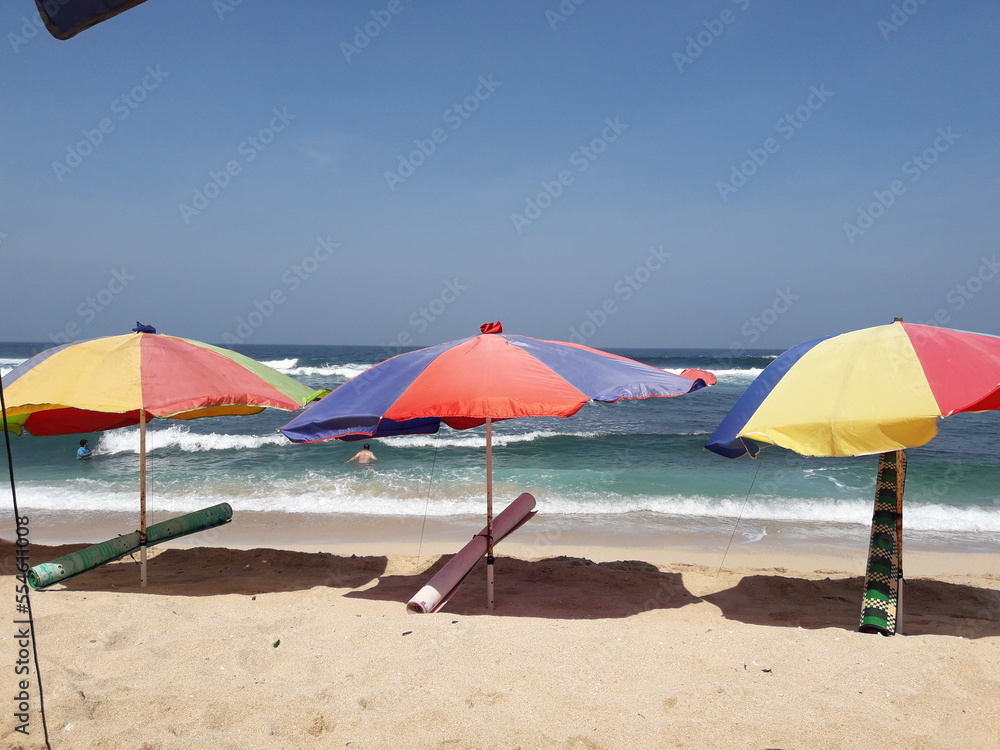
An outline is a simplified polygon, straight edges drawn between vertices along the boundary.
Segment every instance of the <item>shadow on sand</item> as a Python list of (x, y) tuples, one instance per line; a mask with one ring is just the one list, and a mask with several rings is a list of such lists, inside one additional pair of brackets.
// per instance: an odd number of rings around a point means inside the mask
[[(433, 562), (406, 560), (396, 563), (401, 572), (387, 573), (387, 557), (353, 557), (262, 548), (249, 550), (204, 547), (150, 551), (147, 588), (140, 588), (138, 563), (128, 557), (86, 572), (52, 586), (45, 591), (97, 591), (198, 597), (226, 594), (257, 594), (302, 590), (320, 586), (349, 590), (343, 596), (378, 601), (398, 602), (401, 609), (452, 556), (442, 556)], [(535, 561), (499, 557), (496, 565), (495, 610), (486, 609), (486, 565), (479, 564), (441, 611), (453, 614), (578, 619), (623, 618), (648, 610), (677, 608), (699, 600), (685, 588), (680, 573), (663, 572), (649, 563), (638, 561), (595, 563), (583, 558), (561, 557)], [(31, 563), (36, 565), (86, 547), (78, 544), (57, 546), (31, 545)], [(13, 574), (14, 561), (13, 545), (5, 541), (0, 544), (0, 573)]]
[[(749, 624), (814, 629), (836, 627), (851, 631), (858, 631), (863, 593), (864, 579), (860, 577), (838, 579), (810, 580), (780, 576), (752, 575), (742, 578), (735, 587), (703, 596), (704, 600), (717, 606), (725, 618)], [(929, 579), (913, 579), (905, 581), (900, 633), (907, 635), (943, 635), (978, 638), (1000, 635), (1000, 591)]]
[[(625, 618), (645, 611), (678, 608), (700, 600), (685, 588), (681, 574), (661, 571), (655, 566), (641, 561), (626, 561), (595, 563), (586, 559), (563, 556), (529, 562), (514, 558), (498, 558), (495, 567), (495, 610), (486, 609), (486, 565), (480, 563), (439, 611), (452, 614), (575, 619)], [(399, 602), (401, 607), (408, 602), (452, 556), (441, 556), (429, 569), (416, 574), (383, 576), (374, 587), (347, 593), (346, 597)]]
[[(203, 596), (226, 594), (256, 594), (304, 590), (319, 586), (353, 589), (364, 586), (383, 575), (387, 566), (387, 557), (346, 557), (323, 553), (296, 552), (264, 548), (245, 550), (203, 547), (199, 548), (158, 550), (151, 547), (147, 567), (148, 587), (141, 588), (138, 555), (101, 566), (49, 587), (46, 591), (110, 591), (164, 595)], [(50, 546), (32, 544), (30, 564), (36, 565), (84, 548), (82, 544)], [(14, 574), (13, 544), (4, 541), (0, 546), (0, 572)]]
[[(624, 618), (648, 611), (672, 609), (703, 601), (718, 607), (725, 618), (747, 624), (808, 629), (836, 628), (857, 632), (864, 583), (862, 577), (813, 579), (761, 574), (743, 576), (735, 586), (698, 597), (687, 590), (680, 572), (663, 571), (643, 561), (594, 562), (586, 559), (566, 556), (533, 561), (499, 557), (495, 567), (495, 610), (486, 609), (486, 566), (480, 563), (440, 611), (452, 614), (563, 619)], [(105, 591), (198, 597), (225, 594), (250, 595), (325, 587), (345, 590), (344, 597), (399, 603), (401, 609), (452, 556), (446, 555), (433, 561), (395, 558), (380, 556), (357, 557), (262, 548), (247, 550), (203, 547), (182, 549), (151, 550), (148, 567), (149, 587), (139, 587), (139, 565), (129, 558), (91, 570), (51, 587), (49, 591)], [(905, 582), (901, 633), (908, 635), (944, 635), (971, 638), (1000, 636), (1000, 590), (929, 579), (910, 579)], [(30, 563), (35, 565), (83, 548), (83, 544), (52, 546), (32, 544)], [(15, 546), (0, 539), (0, 574), (15, 575)], [(682, 566), (686, 573), (699, 574), (696, 566)]]

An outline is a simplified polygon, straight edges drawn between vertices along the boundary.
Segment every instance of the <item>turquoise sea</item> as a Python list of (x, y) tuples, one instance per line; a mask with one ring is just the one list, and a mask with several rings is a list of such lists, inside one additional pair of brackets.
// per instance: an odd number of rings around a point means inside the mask
[[(779, 351), (755, 351), (736, 357), (725, 351), (682, 349), (613, 349), (618, 353), (673, 372), (692, 367), (715, 371), (719, 384), (683, 397), (587, 406), (570, 419), (524, 419), (498, 423), (494, 429), (494, 477), (498, 510), (524, 490), (536, 495), (539, 512), (565, 528), (578, 524), (636, 534), (653, 525), (679, 533), (732, 535), (743, 544), (776, 533), (820, 541), (847, 539), (866, 545), (874, 490), (875, 458), (808, 458), (771, 446), (757, 459), (726, 460), (702, 448), (734, 401)], [(254, 416), (151, 422), (148, 435), (149, 506), (158, 520), (221, 502), (231, 503), (236, 517), (243, 511), (422, 517), (482, 517), (484, 505), (484, 429), (370, 441), (379, 461), (372, 469), (345, 463), (361, 445), (334, 441), (305, 445), (289, 443), (277, 430), (292, 417), (287, 412), (269, 411)], [(905, 528), (910, 544), (964, 550), (995, 549), (1000, 540), (1000, 414), (990, 413), (944, 419), (939, 436), (927, 446), (909, 451)], [(44, 536), (44, 518), (59, 518), (63, 524), (99, 511), (133, 512), (137, 508), (138, 428), (86, 435), (101, 454), (89, 461), (74, 460), (80, 436), (11, 438), (18, 502), (23, 513), (33, 514), (33, 535)], [(312, 386), (333, 388), (390, 355), (381, 347), (247, 345), (236, 349)], [(0, 368), (4, 373), (47, 345), (0, 343)], [(4, 486), (5, 506), (10, 507), (9, 488)]]

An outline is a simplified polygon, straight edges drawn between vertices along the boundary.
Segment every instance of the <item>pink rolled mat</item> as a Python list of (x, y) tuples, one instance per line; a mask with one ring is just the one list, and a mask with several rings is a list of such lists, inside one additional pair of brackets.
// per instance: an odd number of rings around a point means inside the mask
[[(411, 613), (424, 614), (434, 612), (446, 603), (477, 564), (485, 555), (487, 547), (486, 527), (476, 536), (436, 573), (432, 578), (407, 604), (407, 611)], [(504, 510), (494, 518), (493, 525), (494, 545), (518, 528), (534, 515), (535, 499), (530, 493), (523, 493)]]

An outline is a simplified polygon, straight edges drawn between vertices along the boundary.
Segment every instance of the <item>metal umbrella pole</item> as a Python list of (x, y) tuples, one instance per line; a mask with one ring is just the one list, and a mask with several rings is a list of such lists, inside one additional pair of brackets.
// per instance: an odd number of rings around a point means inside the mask
[(146, 506), (146, 418), (144, 408), (140, 408), (140, 444), (139, 448), (140, 452), (140, 558), (141, 588), (147, 587), (147, 535)]
[(487, 548), (486, 552), (487, 570), (487, 606), (489, 610), (494, 610), (494, 569), (493, 508), (492, 463), (492, 420), (488, 416), (485, 423), (486, 429), (486, 474), (487, 502)]

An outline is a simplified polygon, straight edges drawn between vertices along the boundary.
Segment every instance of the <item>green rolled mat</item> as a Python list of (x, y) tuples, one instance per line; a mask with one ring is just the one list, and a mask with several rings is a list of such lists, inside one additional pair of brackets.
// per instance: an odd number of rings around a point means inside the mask
[[(35, 589), (42, 589), (135, 552), (140, 549), (140, 533), (136, 531), (86, 548), (31, 568), (27, 575), (28, 583)], [(147, 547), (228, 523), (231, 519), (233, 511), (229, 503), (223, 503), (147, 527)]]

